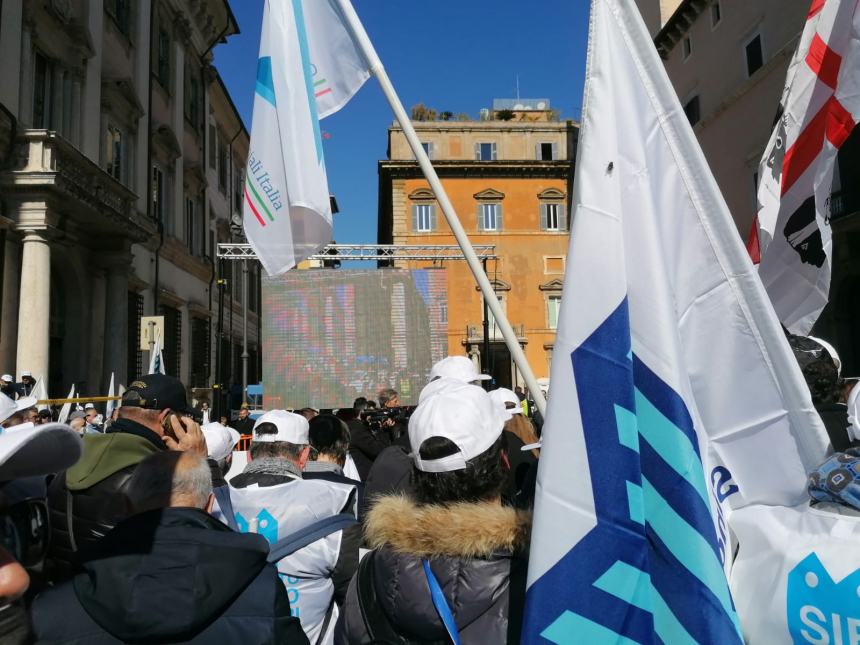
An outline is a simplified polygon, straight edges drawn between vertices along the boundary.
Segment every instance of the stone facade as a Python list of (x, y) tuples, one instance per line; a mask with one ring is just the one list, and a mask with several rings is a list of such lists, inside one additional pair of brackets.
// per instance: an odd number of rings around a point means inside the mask
[[(788, 68), (803, 29), (810, 5), (809, 0), (636, 0), (665, 62), (666, 70), (693, 125), (700, 144), (729, 207), (741, 237), (746, 241), (755, 215), (758, 165), (771, 135)], [(855, 130), (840, 152), (832, 203), (832, 222), (834, 238), (834, 262), (829, 303), (813, 332), (832, 341), (839, 350), (848, 373), (860, 373), (860, 341), (856, 333), (856, 321), (860, 316), (860, 262), (860, 189), (860, 130)]]
[[(2, 290), (0, 300), (0, 369), (19, 375), (23, 369), (47, 378), (50, 396), (64, 396), (73, 382), (83, 395), (104, 394), (111, 375), (124, 384), (147, 367), (148, 353), (138, 351), (140, 315), (165, 315), (165, 358), (168, 370), (204, 398), (215, 381), (215, 318), (218, 312), (215, 244), (231, 239), (230, 222), (235, 212), (248, 146), (248, 134), (212, 64), (212, 49), (239, 29), (225, 0), (7, 0), (0, 4), (0, 79), (0, 135), (0, 235)], [(241, 302), (227, 296), (227, 319), (241, 318)], [(256, 347), (258, 323), (256, 312), (251, 317), (251, 344)], [(1, 153), (5, 135), (12, 145), (8, 156)], [(230, 382), (240, 370), (222, 376)]]
[[(569, 238), (568, 227), (577, 124), (557, 121), (514, 113), (511, 120), (413, 122), (421, 141), (425, 145), (453, 205), (474, 245), (495, 244), (498, 260), (486, 263), (488, 274), (537, 378), (548, 378)], [(389, 128), (389, 158), (379, 163), (380, 185), (379, 242), (406, 245), (456, 245), (456, 241), (409, 148), (400, 126)], [(483, 300), (465, 261), (452, 261), (444, 263), (448, 273), (448, 354), (469, 356), (503, 386), (524, 385), (504, 345), (500, 331), (491, 322), (489, 332), (491, 357), (483, 357)], [(432, 266), (430, 262), (402, 262), (397, 265), (415, 269)]]

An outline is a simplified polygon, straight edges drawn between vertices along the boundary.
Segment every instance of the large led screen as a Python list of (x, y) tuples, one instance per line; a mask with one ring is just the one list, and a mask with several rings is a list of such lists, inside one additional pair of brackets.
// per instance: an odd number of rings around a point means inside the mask
[(263, 278), (263, 376), (264, 404), (265, 408), (335, 408), (351, 406), (354, 399), (360, 396), (375, 398), (380, 389), (391, 387), (399, 391), (402, 405), (415, 404), (433, 363), (447, 354), (447, 300), (446, 271), (442, 269), (406, 270), (386, 268), (378, 270), (342, 270), (328, 269), (291, 271), (275, 278)]

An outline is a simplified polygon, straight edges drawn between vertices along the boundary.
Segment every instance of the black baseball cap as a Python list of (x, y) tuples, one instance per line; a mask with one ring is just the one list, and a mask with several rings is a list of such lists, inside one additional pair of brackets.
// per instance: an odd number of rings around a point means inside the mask
[(163, 410), (168, 409), (181, 414), (193, 414), (187, 402), (185, 387), (179, 380), (173, 377), (161, 374), (150, 374), (141, 377), (131, 383), (122, 398), (122, 406), (135, 407), (153, 410)]

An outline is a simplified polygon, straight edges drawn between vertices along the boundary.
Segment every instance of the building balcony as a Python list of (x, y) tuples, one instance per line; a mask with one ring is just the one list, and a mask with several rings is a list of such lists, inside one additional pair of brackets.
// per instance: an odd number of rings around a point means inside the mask
[(835, 223), (844, 221), (860, 213), (860, 191), (852, 189), (832, 193), (830, 204), (831, 212), (831, 223)]
[(54, 131), (42, 130), (24, 130), (16, 135), (12, 168), (0, 176), (0, 186), (7, 197), (20, 200), (36, 199), (45, 201), (58, 218), (52, 225), (58, 227), (64, 218), (73, 218), (89, 232), (120, 235), (141, 243), (156, 233), (154, 224), (138, 213), (136, 207), (137, 195), (83, 154), (74, 146)]
[[(483, 325), (467, 325), (466, 330), (466, 338), (462, 344), (475, 344), (483, 342)], [(495, 325), (490, 324), (489, 339), (492, 342), (502, 342), (504, 339), (500, 329)], [(521, 344), (527, 343), (524, 324), (516, 325), (512, 325), (513, 330), (518, 340)]]

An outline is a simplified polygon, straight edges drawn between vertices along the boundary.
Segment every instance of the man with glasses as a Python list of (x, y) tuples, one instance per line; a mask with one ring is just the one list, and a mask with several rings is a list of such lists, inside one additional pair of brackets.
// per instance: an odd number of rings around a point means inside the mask
[(50, 484), (48, 496), (51, 516), (52, 538), (49, 562), (51, 578), (56, 582), (72, 576), (80, 563), (79, 552), (103, 536), (128, 514), (126, 495), (129, 481), (139, 463), (148, 456), (166, 450), (188, 451), (206, 457), (208, 450), (200, 427), (190, 416), (192, 412), (187, 402), (185, 387), (177, 379), (161, 374), (145, 375), (132, 383), (124, 394), (118, 418), (104, 434), (85, 434), (82, 457), (73, 467), (58, 475)]

